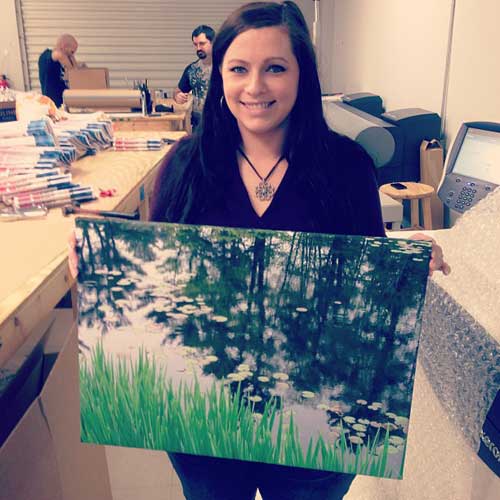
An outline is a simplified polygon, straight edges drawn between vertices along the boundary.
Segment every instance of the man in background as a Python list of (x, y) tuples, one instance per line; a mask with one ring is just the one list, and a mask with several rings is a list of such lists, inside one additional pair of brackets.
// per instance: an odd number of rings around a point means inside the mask
[(42, 94), (47, 96), (53, 100), (57, 107), (60, 107), (63, 101), (62, 96), (64, 91), (67, 87), (65, 79), (65, 70), (80, 67), (75, 58), (75, 54), (78, 48), (77, 40), (71, 34), (63, 34), (58, 38), (54, 49), (46, 49), (40, 56), (38, 62), (39, 74), (39, 78), (41, 86)]
[(207, 92), (211, 74), (212, 66), (212, 42), (215, 36), (215, 32), (211, 27), (204, 25), (199, 25), (192, 33), (192, 41), (195, 48), (198, 59), (187, 66), (184, 71), (176, 89), (174, 92), (174, 100), (179, 104), (187, 103), (189, 91), (193, 93), (193, 105), (191, 121), (193, 129), (196, 127), (200, 120)]

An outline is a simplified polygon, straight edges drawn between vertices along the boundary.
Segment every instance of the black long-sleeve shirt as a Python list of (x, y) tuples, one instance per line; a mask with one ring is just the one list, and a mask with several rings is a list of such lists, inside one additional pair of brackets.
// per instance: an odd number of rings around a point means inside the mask
[[(225, 179), (224, 194), (224, 203), (206, 207), (203, 212), (192, 214), (188, 223), (247, 228), (329, 233), (334, 234), (357, 234), (367, 236), (385, 236), (377, 184), (372, 160), (361, 147), (349, 139), (332, 133), (331, 138), (336, 159), (324, 159), (331, 162), (331, 174), (325, 179), (325, 183), (314, 192), (303, 186), (297, 165), (290, 162), (284, 177), (276, 192), (270, 205), (261, 218), (257, 215), (252, 206), (236, 164)], [(165, 202), (161, 194), (161, 185), (175, 169), (186, 168), (177, 161), (177, 148), (173, 148), (166, 157), (159, 171), (152, 200), (151, 221), (165, 221)], [(332, 197), (328, 201), (328, 211), (324, 210), (319, 201), (327, 196)], [(326, 183), (335, 183), (328, 187)]]
[[(224, 178), (224, 203), (204, 204), (205, 210), (190, 214), (187, 223), (247, 228), (364, 235), (369, 236), (385, 236), (378, 191), (373, 163), (365, 151), (351, 140), (333, 133), (330, 138), (335, 158), (324, 158), (329, 167), (323, 184), (314, 190), (304, 186), (297, 163), (290, 162), (284, 177), (265, 213), (260, 218), (254, 211), (242, 180), (236, 162)], [(202, 456), (196, 456), (179, 453), (169, 453), (169, 457), (184, 484), (194, 483), (207, 484), (208, 478), (224, 476), (231, 478), (245, 475), (251, 466), (261, 483), (294, 480), (311, 487), (312, 493), (321, 480), (322, 488), (341, 499), (355, 476), (324, 471), (316, 471), (300, 468), (289, 468), (277, 465), (253, 463)], [(165, 222), (166, 203), (163, 185), (172, 175), (174, 179), (182, 179), (187, 169), (194, 166), (184, 164), (179, 150), (183, 147), (182, 142), (170, 151), (160, 167), (155, 185), (151, 207), (151, 221)], [(192, 480), (196, 471), (198, 481)], [(197, 473), (204, 470), (202, 477)]]

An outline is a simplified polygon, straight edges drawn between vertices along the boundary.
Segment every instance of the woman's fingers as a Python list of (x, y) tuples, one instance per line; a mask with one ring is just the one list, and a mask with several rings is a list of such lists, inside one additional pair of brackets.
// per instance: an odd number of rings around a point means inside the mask
[(437, 244), (435, 240), (431, 237), (422, 233), (416, 233), (410, 237), (410, 239), (424, 241), (428, 241), (432, 243), (431, 260), (429, 264), (429, 276), (432, 276), (435, 271), (441, 271), (445, 275), (449, 275), (451, 272), (451, 268), (448, 263), (444, 260), (444, 256), (443, 251), (441, 246)]
[(70, 273), (72, 278), (76, 279), (78, 272), (78, 260), (77, 245), (77, 241), (75, 229), (73, 229), (70, 233), (68, 237), (68, 261)]

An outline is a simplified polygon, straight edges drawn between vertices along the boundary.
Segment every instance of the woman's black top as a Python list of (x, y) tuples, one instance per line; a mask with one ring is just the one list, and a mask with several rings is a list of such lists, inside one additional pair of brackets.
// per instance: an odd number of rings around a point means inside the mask
[[(332, 157), (324, 157), (323, 182), (313, 188), (301, 178), (301, 166), (291, 160), (283, 179), (269, 207), (261, 217), (255, 213), (240, 175), (236, 162), (224, 178), (224, 200), (204, 204), (204, 209), (190, 214), (185, 223), (250, 228), (374, 236), (385, 236), (373, 163), (369, 156), (355, 142), (331, 132), (330, 136)], [(217, 487), (226, 493), (225, 499), (230, 497), (228, 491), (260, 488), (270, 484), (279, 489), (292, 483), (311, 498), (319, 491), (320, 498), (342, 498), (355, 476), (351, 475), (276, 465), (253, 463), (202, 456), (196, 456), (179, 453), (168, 454), (181, 480), (185, 493), (195, 492), (191, 498), (209, 498), (202, 491)], [(166, 198), (175, 194), (164, 190), (171, 180), (182, 180), (187, 168), (197, 168), (182, 162), (182, 149), (190, 138), (173, 147), (160, 167), (155, 186), (151, 207), (151, 221), (166, 222)], [(207, 189), (205, 193), (209, 201), (212, 193)]]
[[(328, 233), (335, 234), (355, 234), (369, 236), (385, 236), (381, 213), (380, 202), (373, 163), (371, 159), (362, 148), (349, 139), (332, 132), (330, 136), (332, 156), (324, 159), (327, 167), (323, 182), (313, 190), (301, 179), (299, 166), (291, 161), (269, 207), (261, 217), (257, 215), (252, 206), (236, 163), (224, 180), (224, 194), (222, 202), (206, 205), (204, 210), (191, 214), (186, 223), (232, 227)], [(151, 207), (151, 220), (159, 222), (165, 221), (165, 196), (162, 192), (162, 184), (168, 181), (168, 175), (180, 175), (178, 169), (191, 168), (179, 162), (179, 149), (185, 146), (181, 140), (169, 153), (160, 167), (153, 195)], [(207, 189), (206, 197), (211, 196)]]

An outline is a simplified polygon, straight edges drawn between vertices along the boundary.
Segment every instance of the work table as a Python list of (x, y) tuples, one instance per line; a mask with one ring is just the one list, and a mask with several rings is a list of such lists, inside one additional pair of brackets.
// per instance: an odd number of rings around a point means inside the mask
[[(1, 255), (0, 306), (0, 368), (29, 335), (34, 326), (47, 315), (71, 287), (72, 281), (68, 271), (67, 258), (68, 250), (67, 243), (74, 216), (64, 217), (60, 208), (52, 208), (44, 219), (5, 222), (0, 225)], [(149, 196), (152, 189), (157, 167), (171, 146), (164, 146), (160, 151), (126, 152), (105, 151), (73, 163), (71, 170), (74, 181), (98, 189), (116, 189), (116, 195), (85, 204), (83, 208), (132, 212), (139, 208), (142, 219), (147, 217)], [(158, 136), (179, 139), (186, 132), (147, 132), (147, 137)], [(144, 132), (136, 135), (145, 136)]]

